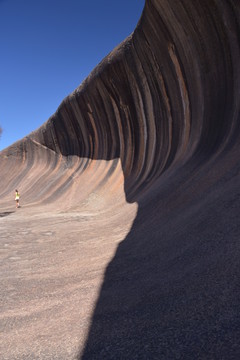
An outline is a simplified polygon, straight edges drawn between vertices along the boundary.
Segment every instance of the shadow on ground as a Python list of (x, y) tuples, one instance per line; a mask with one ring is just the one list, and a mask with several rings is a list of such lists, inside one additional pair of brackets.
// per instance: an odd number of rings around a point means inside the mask
[[(222, 181), (216, 184), (214, 191), (202, 195), (199, 182), (192, 183), (188, 193), (184, 187), (184, 172), (166, 187), (162, 187), (149, 202), (140, 200), (138, 214), (129, 234), (119, 246), (113, 259), (107, 267), (104, 280), (95, 309), (84, 350), (78, 355), (78, 359), (189, 359), (238, 358), (240, 354), (240, 347), (239, 343), (240, 327), (239, 301), (236, 295), (239, 291), (240, 270), (239, 266), (240, 246), (240, 229), (237, 225), (240, 211), (240, 200), (236, 197), (237, 183), (236, 179), (227, 184)], [(198, 185), (198, 192), (189, 194)]]
[(0, 217), (4, 217), (12, 214), (13, 213), (15, 212), (12, 211), (9, 211), (5, 212), (0, 212)]

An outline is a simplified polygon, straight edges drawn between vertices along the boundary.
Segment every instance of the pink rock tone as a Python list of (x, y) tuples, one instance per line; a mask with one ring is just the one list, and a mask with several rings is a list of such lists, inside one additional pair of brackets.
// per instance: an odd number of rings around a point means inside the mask
[[(102, 61), (82, 84), (62, 102), (53, 116), (37, 130), (0, 153), (0, 209), (2, 330), (1, 347), (2, 359), (239, 359), (240, 313), (239, 289), (240, 229), (239, 225), (240, 203), (240, 67), (240, 2), (232, 0), (203, 0), (199, 1), (147, 0), (140, 20), (134, 32)], [(14, 193), (16, 187), (20, 193), (20, 209), (15, 210)]]

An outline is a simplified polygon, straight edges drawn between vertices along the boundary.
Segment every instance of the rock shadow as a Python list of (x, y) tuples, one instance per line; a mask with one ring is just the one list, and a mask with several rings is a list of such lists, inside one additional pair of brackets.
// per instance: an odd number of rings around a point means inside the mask
[[(237, 217), (240, 211), (240, 202), (236, 200), (233, 205), (230, 200), (231, 194), (205, 203), (200, 190), (195, 199), (184, 193), (188, 200), (181, 201), (182, 191), (177, 189), (187, 174), (183, 171), (165, 186), (160, 186), (149, 202), (147, 197), (138, 202), (138, 214), (128, 235), (120, 244), (113, 259), (108, 265), (92, 319), (88, 336), (84, 349), (78, 356), (78, 360), (101, 359), (204, 359), (222, 358), (237, 359), (240, 354), (239, 336), (240, 332), (240, 315), (238, 310), (236, 292), (240, 275), (239, 261), (240, 249), (239, 241), (240, 229), (237, 225)], [(224, 210), (228, 205), (228, 211), (223, 216)], [(232, 199), (236, 189), (232, 188)]]

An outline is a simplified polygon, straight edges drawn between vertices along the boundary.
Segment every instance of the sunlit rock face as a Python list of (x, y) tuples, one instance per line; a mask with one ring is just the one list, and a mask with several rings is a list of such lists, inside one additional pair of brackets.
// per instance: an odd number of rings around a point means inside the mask
[[(240, 143), (240, 2), (233, 0), (203, 0), (199, 1), (147, 0), (143, 13), (134, 33), (108, 55), (79, 87), (62, 102), (56, 112), (43, 126), (19, 142), (1, 152), (0, 198), (3, 204), (8, 204), (8, 198), (17, 186), (21, 188), (27, 204), (51, 205), (53, 209), (80, 209), (84, 198), (94, 191), (100, 191), (103, 199), (113, 198), (123, 186), (127, 202), (138, 202), (138, 213), (130, 231), (124, 238), (107, 268), (86, 340), (79, 353), (83, 359), (104, 358), (174, 359), (213, 358), (236, 359), (240, 357), (239, 336), (240, 323), (239, 312), (239, 280), (240, 230), (239, 226), (240, 200)], [(110, 200), (112, 208), (120, 202)], [(111, 193), (106, 185), (108, 181), (111, 185)], [(108, 212), (109, 227), (112, 218)]]

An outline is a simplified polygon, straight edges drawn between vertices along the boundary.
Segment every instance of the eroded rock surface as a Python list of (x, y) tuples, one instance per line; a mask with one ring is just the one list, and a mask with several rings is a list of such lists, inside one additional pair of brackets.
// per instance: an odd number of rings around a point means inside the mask
[[(199, 1), (147, 0), (142, 16), (134, 33), (108, 55), (79, 87), (63, 101), (53, 116), (38, 130), (0, 153), (0, 213), (10, 215), (0, 217), (2, 254), (3, 302), (2, 320), (5, 339), (2, 343), (3, 359), (64, 359), (68, 358), (103, 359), (238, 359), (240, 355), (239, 269), (240, 157), (239, 139), (240, 135), (240, 2), (232, 0), (203, 0)], [(20, 190), (22, 207), (12, 214), (15, 187)]]

